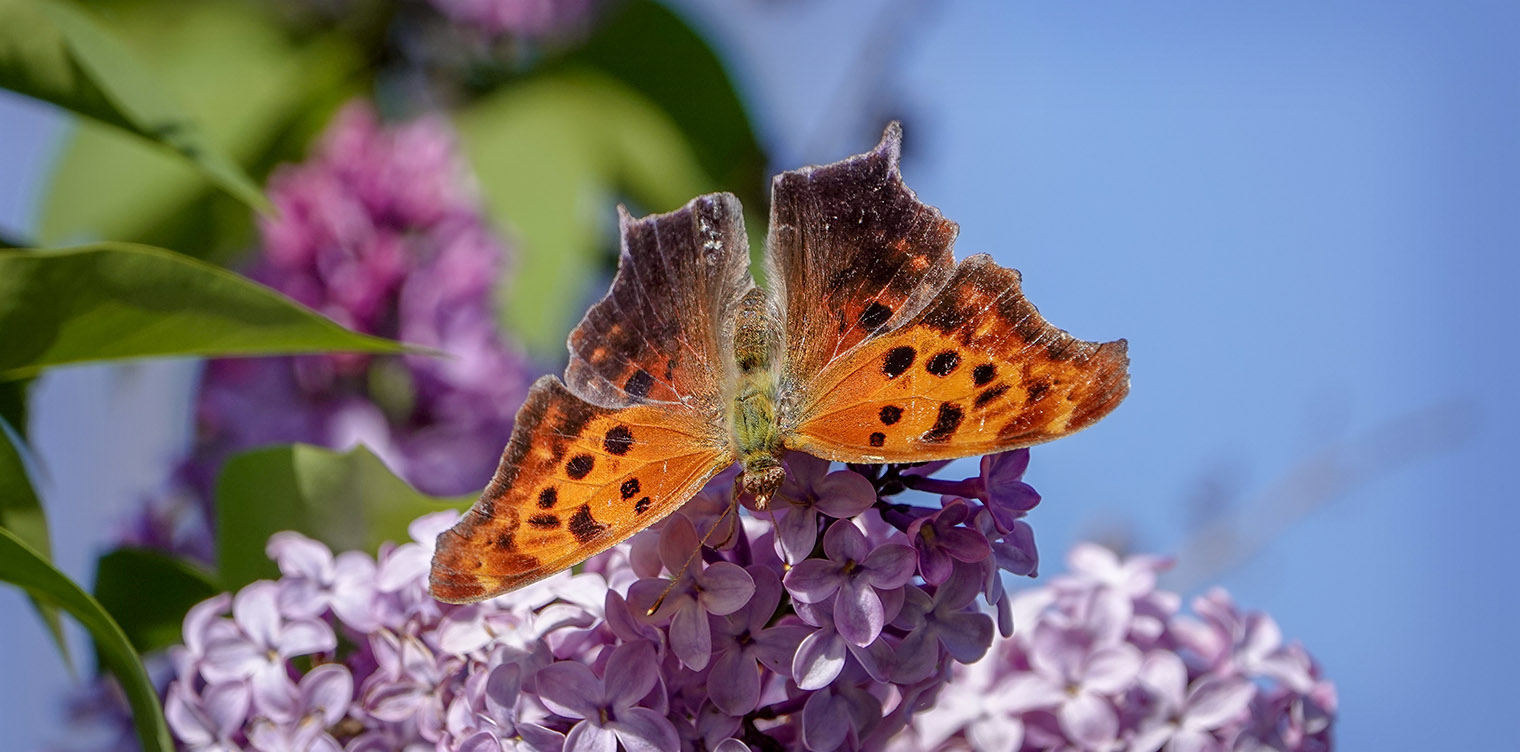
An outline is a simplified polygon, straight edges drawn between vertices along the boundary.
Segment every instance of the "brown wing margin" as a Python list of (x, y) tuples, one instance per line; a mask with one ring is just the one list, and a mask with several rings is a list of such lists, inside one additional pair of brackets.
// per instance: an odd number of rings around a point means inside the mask
[(606, 408), (583, 401), (550, 375), (536, 381), (520, 413), (495, 477), (480, 498), (453, 528), (439, 535), (432, 565), (429, 590), (440, 601), (459, 603), (482, 600), (542, 579), (603, 551), (679, 508), (714, 474), (734, 461), (725, 439), (691, 414), (657, 406)]
[(588, 401), (611, 406), (656, 402), (681, 403), (701, 411), (721, 414), (721, 365), (728, 357), (721, 341), (723, 323), (731, 308), (753, 283), (748, 273), (749, 255), (740, 203), (733, 195), (720, 193), (697, 197), (678, 210), (635, 220), (620, 207), (621, 250), (617, 274), (607, 295), (590, 309), (568, 339), (570, 358), (564, 378), (570, 390)]
[(888, 331), (917, 314), (952, 275), (955, 266), (950, 247), (959, 229), (936, 209), (921, 202), (903, 181), (899, 168), (902, 128), (895, 122), (889, 125), (875, 150), (833, 164), (782, 173), (774, 179), (767, 262), (783, 306), (788, 386), (805, 383), (830, 363), (877, 332)]

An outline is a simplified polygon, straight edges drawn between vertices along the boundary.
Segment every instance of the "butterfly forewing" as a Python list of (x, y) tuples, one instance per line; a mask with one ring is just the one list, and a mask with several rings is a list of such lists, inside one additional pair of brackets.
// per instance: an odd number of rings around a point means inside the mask
[(721, 414), (723, 366), (731, 356), (723, 342), (725, 318), (752, 283), (748, 270), (749, 257), (740, 204), (732, 194), (714, 194), (696, 198), (678, 211), (635, 220), (620, 208), (621, 242), (619, 269), (608, 294), (590, 309), (568, 339), (570, 355), (565, 381), (572, 391), (595, 403), (617, 405), (651, 402), (682, 403), (695, 409)]
[(914, 316), (947, 281), (955, 269), (950, 249), (958, 228), (935, 209), (919, 201), (903, 181), (897, 164), (902, 132), (893, 122), (874, 151), (829, 165), (782, 173), (774, 181), (768, 261), (783, 309), (786, 366), (783, 387), (799, 390), (814, 375), (876, 333), (889, 330)]
[(574, 395), (554, 377), (545, 376), (535, 383), (521, 411), (495, 479), (459, 524), (439, 537), (431, 574), (431, 593), (447, 602), (470, 602), (497, 595), (553, 574), (602, 551), (671, 513), (700, 489), (711, 476), (734, 462), (726, 444), (715, 440), (712, 428), (689, 413), (654, 405), (613, 408), (595, 406)]

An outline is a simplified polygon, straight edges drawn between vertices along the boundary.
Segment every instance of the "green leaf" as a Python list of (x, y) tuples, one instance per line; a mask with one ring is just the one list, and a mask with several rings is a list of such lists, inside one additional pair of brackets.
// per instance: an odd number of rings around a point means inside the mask
[[(114, 32), (136, 48), (214, 140), (259, 179), (275, 164), (301, 153), (306, 135), (322, 123), (330, 109), (364, 84), (353, 75), (363, 64), (352, 42), (340, 35), (294, 40), (273, 20), (272, 4), (247, 2), (112, 2), (108, 6)], [(61, 245), (104, 239), (143, 242), (226, 263), (248, 248), (253, 227), (247, 208), (212, 192), (201, 174), (178, 161), (164, 159), (142, 141), (93, 122), (82, 122), (66, 139), (42, 201), (36, 233), (42, 244)]]
[[(45, 513), (32, 485), (24, 456), (25, 446), (20, 435), (8, 420), (0, 416), (0, 527), (9, 531), (48, 561), (51, 556), (50, 537)], [(72, 658), (62, 630), (61, 621), (56, 607), (32, 597), (32, 603), (65, 661), (72, 669)], [(7, 385), (0, 383), (0, 392)]]
[(726, 69), (707, 41), (667, 6), (652, 0), (635, 0), (617, 5), (585, 44), (568, 55), (569, 62), (589, 66), (624, 83), (666, 112), (683, 134), (702, 169), (715, 178), (720, 188), (736, 193), (746, 204), (753, 202), (757, 209), (766, 199), (765, 156), (756, 139), (746, 109)]
[(96, 23), (88, 13), (68, 0), (0, 0), (0, 86), (61, 106), (82, 115), (129, 132), (180, 155), (210, 181), (252, 207), (263, 210), (269, 206), (258, 187), (174, 99), (127, 45)]
[(239, 355), (333, 351), (397, 352), (405, 348), (398, 343), (352, 332), (277, 293), (223, 269), (160, 249), (117, 242), (55, 251), (0, 250), (0, 346), (0, 380), (28, 377), (47, 367), (81, 362), (172, 355)]
[(220, 589), (209, 574), (183, 560), (154, 550), (133, 548), (119, 548), (100, 557), (97, 561), (94, 596), (120, 626), (138, 653), (144, 653), (181, 643), (183, 617), (192, 606), (219, 593)]
[(54, 567), (39, 553), (8, 530), (0, 529), (0, 580), (19, 586), (35, 598), (62, 608), (76, 619), (90, 632), (103, 663), (117, 676), (132, 708), (134, 724), (143, 749), (170, 752), (174, 749), (159, 703), (158, 697), (145, 669), (123, 631), (95, 599)]
[(531, 348), (546, 355), (561, 356), (565, 335), (587, 298), (586, 282), (594, 276), (617, 225), (613, 205), (623, 190), (650, 211), (669, 211), (715, 186), (701, 169), (680, 132), (668, 116), (636, 92), (610, 78), (590, 71), (566, 71), (504, 87), (458, 115), (456, 124), (493, 216), (513, 230), (522, 248), (510, 285), (499, 286), (507, 326)]
[(299, 444), (252, 450), (230, 458), (216, 482), (217, 546), (220, 583), (227, 589), (235, 589), (260, 578), (277, 577), (279, 572), (264, 552), (269, 537), (280, 530), (293, 530), (323, 542), (335, 551), (356, 550), (374, 553), (383, 541), (407, 541), (407, 525), (422, 514), (467, 506), (472, 499), (439, 500), (423, 494), (392, 473), (376, 456), (362, 446), (345, 453)]

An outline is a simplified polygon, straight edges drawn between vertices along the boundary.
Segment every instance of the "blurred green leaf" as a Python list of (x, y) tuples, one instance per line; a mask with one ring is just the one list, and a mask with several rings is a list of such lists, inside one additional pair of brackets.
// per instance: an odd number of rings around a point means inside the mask
[[(7, 419), (0, 417), (0, 527), (8, 530), (46, 560), (51, 558), (50, 537), (45, 512), (31, 482), (24, 458), (25, 446), (19, 433)], [(32, 597), (32, 602), (61, 655), (72, 669), (72, 661), (62, 630), (62, 625), (56, 607)]]
[(33, 376), (42, 368), (81, 362), (170, 355), (240, 355), (328, 351), (399, 352), (402, 344), (349, 331), (319, 314), (275, 292), (218, 267), (160, 249), (129, 244), (109, 243), (55, 251), (0, 250), (0, 350), (0, 380)]
[(86, 11), (68, 0), (0, 0), (0, 86), (61, 106), (164, 147), (187, 159), (205, 178), (252, 207), (263, 210), (269, 206), (258, 187), (177, 102), (129, 47), (100, 25)]
[(716, 180), (718, 189), (730, 191), (759, 210), (766, 199), (765, 156), (755, 137), (750, 120), (729, 74), (708, 42), (667, 6), (652, 0), (633, 0), (615, 5), (590, 39), (566, 57), (572, 63), (590, 66), (626, 84), (667, 113), (684, 135), (701, 168)]
[(182, 625), (185, 614), (194, 605), (217, 594), (220, 589), (209, 574), (183, 560), (154, 550), (131, 548), (119, 548), (100, 557), (97, 562), (94, 590), (96, 599), (121, 627), (135, 649), (141, 654), (182, 642)]
[(29, 423), (28, 402), (28, 395), (33, 379), (20, 379), (9, 381), (0, 381), (0, 421), (7, 423), (20, 439), (23, 446), (26, 442)]
[(621, 189), (651, 211), (669, 211), (715, 186), (696, 161), (680, 131), (665, 113), (634, 91), (612, 79), (590, 71), (565, 71), (504, 87), (459, 114), (455, 121), (493, 216), (513, 230), (523, 248), (509, 285), (499, 286), (508, 327), (529, 347), (549, 356), (561, 356), (565, 332), (585, 307), (588, 281), (599, 267), (599, 252), (615, 234), (616, 218), (613, 206)]
[(473, 499), (440, 500), (423, 494), (392, 473), (374, 454), (361, 446), (345, 453), (299, 444), (252, 450), (230, 458), (217, 478), (216, 493), (218, 572), (222, 586), (232, 590), (260, 578), (279, 576), (277, 569), (264, 552), (269, 537), (280, 530), (293, 530), (326, 543), (333, 551), (358, 550), (373, 554), (383, 541), (408, 541), (407, 525), (417, 517), (452, 507), (465, 508)]
[(103, 663), (117, 676), (132, 708), (134, 724), (143, 749), (170, 752), (174, 749), (159, 703), (158, 697), (142, 663), (120, 627), (94, 598), (54, 567), (39, 553), (8, 530), (0, 528), (0, 580), (19, 586), (37, 599), (60, 607), (72, 615), (90, 632)]
[[(340, 36), (293, 40), (272, 20), (270, 4), (246, 2), (114, 2), (101, 5), (110, 15), (112, 30), (139, 50), (210, 136), (258, 178), (283, 157), (293, 130), (301, 130), (321, 119), (354, 84), (351, 79), (362, 63), (351, 42)], [(252, 226), (247, 208), (208, 196), (208, 184), (194, 171), (174, 161), (161, 159), (137, 140), (91, 122), (81, 122), (66, 141), (42, 201), (37, 233), (44, 244), (58, 245), (105, 239), (147, 242), (224, 263), (247, 247)]]

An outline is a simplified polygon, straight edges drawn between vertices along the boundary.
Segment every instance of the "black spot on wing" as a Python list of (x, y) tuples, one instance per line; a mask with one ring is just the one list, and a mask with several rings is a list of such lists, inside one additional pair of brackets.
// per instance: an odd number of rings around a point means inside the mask
[(1050, 382), (1043, 380), (1037, 380), (1027, 386), (1027, 402), (1031, 403), (1037, 401), (1042, 397), (1050, 390), (1051, 386)]
[(626, 379), (623, 389), (628, 395), (640, 399), (647, 397), (654, 383), (653, 377), (643, 368), (637, 370)]
[(879, 419), (882, 424), (890, 426), (896, 424), (902, 418), (902, 411), (901, 407), (893, 405), (886, 405), (881, 408), (879, 412)]
[(585, 478), (592, 470), (595, 464), (595, 460), (593, 456), (589, 454), (581, 454), (572, 458), (567, 462), (565, 467), (567, 475), (572, 479), (577, 480)]
[(996, 366), (990, 363), (986, 363), (978, 366), (973, 370), (973, 381), (976, 386), (984, 386), (989, 383), (996, 377), (997, 371)]
[(939, 353), (932, 357), (925, 366), (927, 372), (938, 377), (946, 377), (956, 370), (960, 362), (960, 355), (951, 349)]
[(551, 514), (539, 514), (528, 518), (528, 524), (538, 529), (554, 529), (560, 527), (560, 520), (558, 516)]
[(974, 407), (979, 408), (985, 407), (989, 403), (997, 399), (1007, 392), (1010, 387), (1006, 384), (999, 384), (985, 390), (978, 394), (974, 401)]
[(883, 432), (872, 432), (868, 438), (869, 445), (873, 447), (881, 447), (885, 444), (886, 436)]
[(618, 456), (623, 456), (630, 450), (634, 442), (630, 429), (625, 425), (618, 425), (608, 430), (604, 438), (604, 448), (608, 453)]
[(622, 483), (620, 489), (621, 497), (626, 500), (631, 498), (639, 493), (641, 486), (639, 479), (635, 477), (627, 480)]
[(648, 509), (652, 502), (651, 498), (649, 496), (645, 496), (636, 501), (634, 508), (635, 512), (640, 514), (644, 512)]
[(963, 409), (951, 402), (945, 402), (940, 405), (935, 424), (922, 436), (922, 441), (929, 443), (940, 443), (949, 439), (957, 430), (963, 418)]
[(874, 331), (886, 323), (891, 317), (893, 312), (891, 308), (876, 301), (874, 301), (858, 315), (858, 323), (864, 330)]
[(580, 543), (585, 543), (599, 535), (607, 526), (597, 522), (592, 515), (588, 504), (583, 504), (576, 511), (569, 520), (569, 531)]
[(494, 546), (500, 550), (505, 551), (512, 551), (515, 547), (515, 542), (513, 533), (509, 532), (503, 532), (496, 536), (496, 538), (492, 541)]
[(901, 375), (911, 367), (916, 357), (916, 350), (910, 346), (900, 346), (889, 350), (885, 357), (881, 371), (889, 378), (895, 378)]
[(537, 503), (540, 509), (549, 509), (554, 507), (557, 503), (557, 489), (552, 486), (544, 488), (539, 494)]

